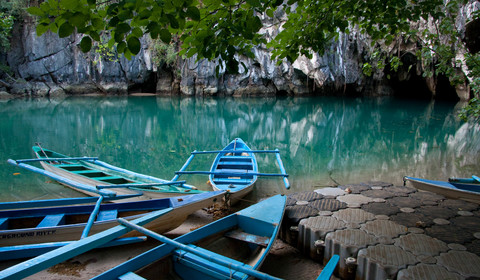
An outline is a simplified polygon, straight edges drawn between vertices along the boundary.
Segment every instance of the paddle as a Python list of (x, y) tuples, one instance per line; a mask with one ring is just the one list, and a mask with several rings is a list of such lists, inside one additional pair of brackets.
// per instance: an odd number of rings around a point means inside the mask
[(116, 220), (123, 225), (129, 227), (138, 231), (143, 234), (147, 235), (158, 240), (162, 242), (173, 246), (187, 252), (191, 253), (207, 260), (214, 263), (231, 268), (233, 269), (262, 280), (280, 279), (269, 275), (247, 267), (238, 265), (224, 260), (215, 258), (207, 253), (199, 251), (186, 245), (171, 239), (147, 229), (127, 221), (127, 220), (120, 218)]

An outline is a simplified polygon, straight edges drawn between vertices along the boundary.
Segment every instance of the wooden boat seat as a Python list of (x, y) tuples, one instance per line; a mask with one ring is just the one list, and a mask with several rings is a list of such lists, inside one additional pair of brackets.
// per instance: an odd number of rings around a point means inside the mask
[(9, 228), (8, 227), (9, 218), (0, 218), (0, 230), (4, 230)]
[(253, 170), (253, 165), (252, 163), (238, 162), (226, 162), (222, 163), (219, 163), (217, 167), (217, 169), (231, 169), (235, 170), (236, 169), (249, 170)]
[(237, 179), (219, 178), (214, 178), (213, 180), (216, 185), (228, 185), (233, 184), (244, 185), (249, 184), (253, 181), (250, 179)]
[[(238, 172), (243, 170), (245, 169), (218, 169), (218, 168), (214, 171), (217, 172), (213, 175), (216, 176), (226, 176), (233, 177), (231, 176), (238, 177), (247, 177), (251, 178), (254, 176), (245, 172)], [(223, 173), (227, 173), (227, 175), (221, 174)], [(235, 175), (229, 175), (233, 173)], [(247, 171), (246, 169), (245, 171)]]
[(116, 209), (112, 210), (109, 210), (101, 211), (98, 213), (96, 221), (103, 221), (116, 219), (118, 215), (118, 210)]
[[(212, 273), (224, 276), (217, 279), (241, 279), (247, 276), (247, 275), (241, 272), (232, 270), (228, 267), (217, 264), (206, 259), (191, 253), (189, 253), (180, 249), (174, 250), (173, 256), (174, 262), (178, 262), (188, 267), (204, 272), (208, 275), (212, 275)], [(222, 259), (231, 263), (241, 266), (252, 267), (248, 265), (241, 262), (216, 253), (210, 251), (192, 244), (188, 244), (187, 246), (209, 255), (215, 259)]]
[(270, 238), (256, 235), (245, 232), (240, 229), (236, 229), (225, 233), (225, 236), (231, 238), (242, 241), (258, 245), (263, 247), (267, 247), (270, 240)]
[(87, 170), (91, 170), (80, 164), (59, 164), (54, 166), (70, 171)]
[(44, 218), (37, 226), (37, 228), (46, 227), (52, 227), (60, 225), (63, 225), (65, 222), (65, 214), (51, 214), (53, 215), (48, 215), (44, 217)]
[(251, 157), (239, 156), (222, 156), (219, 161), (222, 162), (228, 162), (233, 161), (240, 162), (252, 162), (252, 158)]

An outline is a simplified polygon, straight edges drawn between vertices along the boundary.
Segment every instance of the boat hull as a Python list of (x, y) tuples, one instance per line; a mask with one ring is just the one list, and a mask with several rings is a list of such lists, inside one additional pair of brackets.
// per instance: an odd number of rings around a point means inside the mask
[(244, 266), (253, 270), (259, 269), (273, 245), (279, 231), (285, 207), (286, 199), (285, 195), (277, 195), (254, 205), (181, 236), (174, 240), (194, 250), (208, 255), (207, 259), (181, 249), (176, 249), (173, 245), (164, 244), (150, 250), (98, 276), (93, 279), (115, 279), (129, 272), (134, 272), (138, 275), (147, 279), (201, 279), (248, 279), (248, 275), (235, 269), (218, 264), (215, 260), (222, 260), (230, 264)]
[[(254, 153), (249, 153), (251, 150), (242, 139), (236, 138), (223, 149), (225, 151), (240, 150), (245, 152), (233, 153), (219, 153), (212, 164), (211, 171), (213, 174), (209, 175), (209, 181), (215, 191), (223, 190), (229, 192), (229, 196), (230, 204), (235, 204), (241, 199), (253, 190), (256, 181), (258, 176), (254, 175), (248, 175), (248, 173), (258, 173), (258, 166), (255, 155)], [(221, 172), (232, 173), (238, 172), (242, 174), (231, 176), (232, 175), (227, 176), (221, 175)]]
[[(106, 210), (124, 209), (127, 216), (124, 216), (120, 210), (118, 216), (128, 220), (137, 219), (154, 211), (168, 208), (173, 206), (173, 210), (165, 214), (145, 225), (147, 228), (160, 233), (169, 231), (177, 227), (184, 222), (189, 215), (198, 210), (208, 207), (221, 200), (224, 195), (224, 192), (212, 192), (208, 193), (172, 198), (153, 200), (145, 202), (132, 202), (112, 204), (105, 206)], [(85, 221), (89, 216), (89, 212), (82, 209), (82, 213), (77, 215), (70, 213), (67, 220), (73, 221), (77, 219), (84, 221), (82, 222), (55, 226), (0, 230), (0, 246), (10, 246), (51, 242), (79, 240), (86, 225)], [(89, 234), (90, 235), (103, 231), (118, 225), (117, 216), (108, 219), (94, 222)], [(16, 211), (0, 211), (0, 217), (16, 216), (21, 215)], [(61, 206), (57, 209), (43, 209), (44, 212), (53, 212), (57, 213), (63, 211)], [(75, 212), (75, 206), (63, 207), (67, 212)], [(133, 231), (122, 237), (139, 236), (137, 232)], [(142, 210), (141, 203), (148, 203), (148, 210)], [(89, 209), (94, 209), (92, 204)], [(42, 208), (35, 211), (41, 212)], [(158, 207), (154, 206), (158, 203)], [(36, 218), (28, 218), (31, 220)]]
[[(56, 158), (64, 158), (67, 160), (60, 162), (55, 162), (41, 161), (40, 163), (43, 169), (68, 180), (92, 187), (93, 190), (98, 186), (109, 186), (108, 190), (116, 193), (117, 196), (124, 195), (134, 195), (139, 193), (143, 193), (143, 195), (122, 200), (121, 202), (130, 201), (140, 201), (148, 199), (153, 199), (173, 197), (184, 195), (195, 194), (205, 192), (194, 189), (186, 188), (181, 188), (172, 186), (166, 187), (167, 191), (163, 191), (155, 187), (150, 188), (125, 188), (127, 187), (117, 188), (112, 187), (116, 184), (166, 183), (168, 181), (154, 177), (129, 171), (98, 161), (87, 161), (79, 160), (74, 163), (70, 163), (65, 155), (46, 149), (33, 148), (37, 158), (42, 159), (51, 157)], [(89, 196), (100, 196), (97, 192), (82, 189), (67, 183), (61, 183), (64, 185)], [(73, 171), (77, 168), (88, 170), (85, 172)], [(114, 178), (111, 182), (106, 180), (105, 178)], [(106, 176), (101, 182), (101, 176)], [(113, 183), (115, 179), (118, 183)]]
[[(462, 189), (449, 182), (430, 180), (418, 178), (410, 177), (405, 177), (404, 180), (406, 182), (408, 181), (412, 186), (418, 189), (433, 192), (438, 194), (443, 195), (448, 198), (459, 199), (480, 204), (480, 192), (473, 191)], [(478, 190), (480, 191), (480, 186)]]

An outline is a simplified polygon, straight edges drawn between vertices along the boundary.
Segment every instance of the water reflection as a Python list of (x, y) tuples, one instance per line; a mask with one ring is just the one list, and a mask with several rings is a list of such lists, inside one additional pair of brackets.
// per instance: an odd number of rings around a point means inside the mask
[[(453, 176), (467, 176), (480, 171), (480, 129), (478, 125), (462, 123), (457, 119), (454, 104), (403, 100), (389, 98), (375, 99), (306, 98), (253, 98), (245, 99), (229, 98), (215, 99), (136, 97), (71, 97), (63, 100), (36, 99), (32, 100), (12, 100), (0, 104), (0, 175), (5, 179), (0, 187), (7, 191), (4, 200), (27, 199), (53, 190), (56, 195), (72, 195), (68, 191), (26, 171), (21, 171), (21, 176), (12, 176), (18, 169), (5, 164), (7, 158), (27, 158), (32, 156), (31, 145), (38, 141), (48, 148), (73, 156), (98, 156), (104, 160), (129, 169), (164, 178), (171, 178), (175, 170), (179, 169), (192, 150), (218, 149), (236, 137), (242, 137), (253, 149), (280, 149), (294, 190), (310, 189), (314, 186), (354, 183), (372, 180), (379, 180), (401, 184), (404, 175), (443, 179)], [(261, 195), (280, 192), (281, 181), (269, 179), (260, 184), (267, 190), (258, 191)], [(276, 172), (276, 166), (274, 157), (258, 155), (263, 172)], [(191, 169), (208, 169), (214, 157), (204, 156), (194, 162)], [(207, 189), (205, 176), (191, 178), (200, 188)]]

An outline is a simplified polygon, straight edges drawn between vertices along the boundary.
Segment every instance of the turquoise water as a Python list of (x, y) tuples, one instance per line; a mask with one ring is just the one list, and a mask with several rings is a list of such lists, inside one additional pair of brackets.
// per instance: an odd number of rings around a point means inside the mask
[[(243, 138), (252, 149), (279, 149), (292, 184), (291, 192), (341, 184), (357, 183), (373, 180), (402, 184), (402, 177), (406, 175), (436, 179), (446, 179), (451, 176), (468, 176), (480, 173), (480, 126), (459, 122), (455, 103), (403, 100), (390, 98), (372, 99), (348, 99), (328, 97), (308, 98), (162, 98), (153, 96), (131, 97), (70, 97), (58, 100), (40, 99), (25, 99), (0, 101), (0, 200), (5, 201), (73, 196), (78, 194), (42, 176), (7, 164), (7, 158), (20, 159), (33, 157), (31, 146), (40, 141), (44, 147), (71, 156), (97, 156), (106, 162), (138, 172), (169, 179), (183, 164), (193, 150), (213, 150), (221, 148), (236, 137)], [(259, 181), (255, 195), (264, 196), (282, 192), (282, 180), (269, 178)], [(276, 172), (275, 156), (270, 155), (258, 155), (260, 172)], [(208, 170), (213, 156), (197, 156), (189, 170)], [(203, 189), (208, 189), (206, 176), (181, 177)]]

